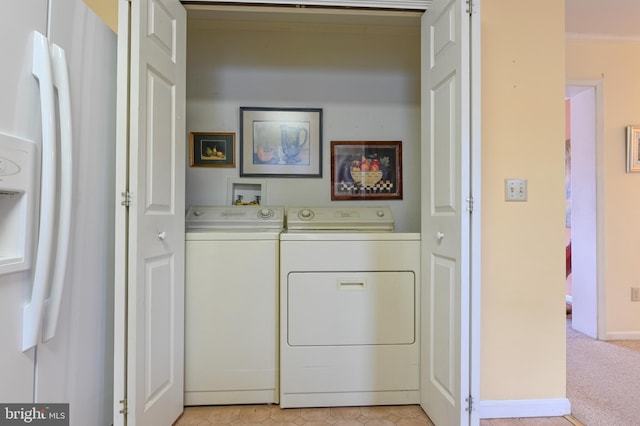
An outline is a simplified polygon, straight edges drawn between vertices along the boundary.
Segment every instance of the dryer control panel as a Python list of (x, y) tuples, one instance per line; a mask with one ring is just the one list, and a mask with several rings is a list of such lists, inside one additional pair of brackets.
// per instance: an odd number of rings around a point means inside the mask
[(373, 206), (369, 207), (353, 206), (348, 207), (292, 207), (287, 210), (287, 230), (293, 230), (316, 231), (372, 231), (389, 232), (394, 230), (394, 222), (390, 206)]

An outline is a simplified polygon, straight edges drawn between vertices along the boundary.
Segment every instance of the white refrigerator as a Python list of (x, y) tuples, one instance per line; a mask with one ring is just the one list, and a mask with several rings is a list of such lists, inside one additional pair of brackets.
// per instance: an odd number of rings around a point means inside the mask
[[(0, 76), (0, 403), (68, 403), (70, 425), (111, 425), (113, 418), (113, 303), (115, 171), (116, 35), (80, 0), (7, 0), (0, 5), (0, 51), (2, 55)], [(55, 89), (43, 88), (47, 78), (40, 73), (49, 65), (36, 58), (34, 44), (54, 55), (66, 57), (67, 65), (52, 72), (57, 82), (62, 69), (68, 72), (68, 93), (58, 83)], [(41, 100), (53, 96), (53, 113)], [(71, 148), (61, 142), (71, 139)]]

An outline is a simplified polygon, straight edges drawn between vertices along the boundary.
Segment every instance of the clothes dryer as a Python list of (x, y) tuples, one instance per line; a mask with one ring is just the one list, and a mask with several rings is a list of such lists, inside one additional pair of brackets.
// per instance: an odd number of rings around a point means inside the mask
[(280, 404), (282, 408), (291, 407), (408, 404), (419, 404), (419, 363), (420, 233), (396, 233), (390, 207), (294, 207), (287, 210), (287, 230), (281, 234), (280, 243), (281, 264), (280, 281)]
[(279, 398), (278, 345), (278, 303), (279, 237), (284, 221), (283, 207), (241, 206), (194, 206), (189, 209), (186, 216), (185, 347), (185, 405), (197, 405), (277, 403)]

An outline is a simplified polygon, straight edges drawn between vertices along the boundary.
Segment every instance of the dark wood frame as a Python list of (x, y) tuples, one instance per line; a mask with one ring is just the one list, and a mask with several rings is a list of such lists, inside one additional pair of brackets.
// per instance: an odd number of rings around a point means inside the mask
[[(210, 167), (235, 168), (235, 133), (231, 132), (190, 132), (190, 166), (195, 167)], [(203, 152), (206, 148), (216, 153), (222, 153), (222, 155), (208, 155)]]
[[(402, 199), (402, 141), (331, 141), (331, 200), (385, 200)], [(362, 163), (362, 159), (370, 160), (365, 167)]]

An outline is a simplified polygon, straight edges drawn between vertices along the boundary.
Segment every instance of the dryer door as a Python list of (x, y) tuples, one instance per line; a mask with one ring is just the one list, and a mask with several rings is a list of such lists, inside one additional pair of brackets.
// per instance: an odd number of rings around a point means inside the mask
[(293, 273), (289, 275), (288, 286), (288, 333), (287, 338), (289, 346), (381, 345), (396, 345), (411, 344), (415, 342), (415, 274), (409, 271), (399, 272), (325, 272)]

